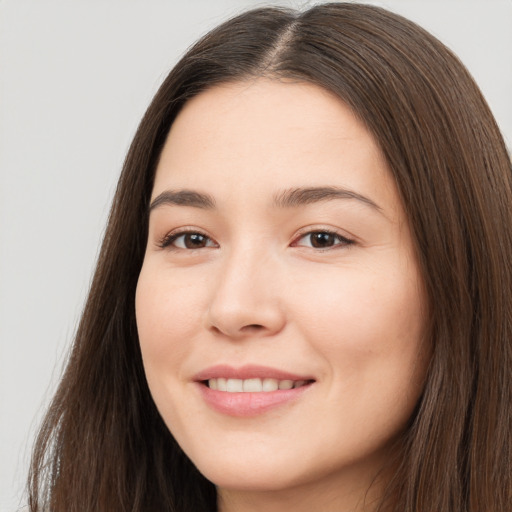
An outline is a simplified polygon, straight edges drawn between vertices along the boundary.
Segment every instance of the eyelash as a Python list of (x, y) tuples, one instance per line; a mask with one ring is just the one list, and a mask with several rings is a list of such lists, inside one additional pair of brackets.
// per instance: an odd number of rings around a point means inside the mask
[[(355, 241), (346, 237), (335, 231), (326, 229), (311, 229), (299, 234), (290, 245), (293, 247), (309, 247), (318, 251), (324, 251), (329, 249), (333, 249), (350, 246), (355, 243)], [(205, 238), (209, 242), (213, 242), (217, 247), (217, 243), (206, 234), (194, 229), (188, 230), (181, 230), (177, 232), (172, 232), (166, 235), (158, 242), (158, 246), (163, 249), (184, 250), (194, 250), (212, 247), (212, 245), (194, 248), (178, 247), (172, 245), (178, 239), (187, 235), (198, 235)], [(314, 247), (312, 244), (307, 246), (299, 244), (298, 242), (307, 237), (315, 234), (322, 235), (326, 235), (330, 237), (334, 237), (337, 241), (334, 245), (326, 247)]]
[(321, 251), (332, 249), (340, 248), (349, 246), (355, 243), (355, 240), (346, 237), (335, 231), (327, 229), (318, 229), (309, 229), (309, 230), (299, 234), (299, 236), (292, 242), (291, 246), (305, 247), (297, 242), (309, 236), (310, 237), (316, 234), (323, 235), (327, 235), (334, 238), (338, 241), (333, 246), (323, 247), (315, 247), (311, 245), (307, 246), (316, 250)]
[[(201, 232), (196, 229), (183, 229), (179, 231), (167, 234), (158, 242), (158, 246), (163, 249), (186, 250), (195, 250), (191, 248), (190, 249), (172, 246), (173, 243), (178, 239), (187, 235), (198, 235), (205, 238), (209, 241), (213, 241), (209, 236)], [(198, 249), (204, 248), (203, 246)]]

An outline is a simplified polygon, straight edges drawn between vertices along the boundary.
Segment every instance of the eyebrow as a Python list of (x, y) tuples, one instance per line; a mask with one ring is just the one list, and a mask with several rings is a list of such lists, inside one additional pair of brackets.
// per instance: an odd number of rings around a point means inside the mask
[(363, 203), (380, 212), (382, 210), (379, 205), (369, 198), (354, 191), (339, 187), (325, 186), (323, 187), (314, 187), (296, 188), (288, 189), (277, 195), (274, 199), (275, 205), (282, 208), (293, 208), (309, 204), (337, 199), (354, 199)]
[(203, 209), (215, 209), (215, 200), (209, 195), (185, 189), (176, 191), (171, 190), (167, 190), (158, 195), (151, 203), (149, 209), (150, 212), (155, 209), (163, 205), (173, 205), (188, 206)]
[[(288, 189), (274, 196), (274, 206), (281, 208), (296, 208), (302, 206), (319, 202), (340, 199), (354, 199), (380, 212), (381, 208), (374, 201), (367, 197), (354, 191), (343, 188), (330, 186), (324, 186), (320, 187), (301, 187)], [(150, 212), (155, 209), (164, 205), (173, 205), (186, 206), (209, 210), (215, 209), (216, 205), (215, 199), (210, 195), (190, 190), (185, 189), (183, 190), (167, 190), (158, 195), (151, 203), (149, 209)]]

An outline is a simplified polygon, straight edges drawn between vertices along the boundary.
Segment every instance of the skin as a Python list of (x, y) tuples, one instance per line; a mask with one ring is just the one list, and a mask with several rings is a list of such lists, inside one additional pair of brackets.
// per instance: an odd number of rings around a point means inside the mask
[[(191, 190), (207, 195), (216, 203), (214, 208), (161, 202), (151, 210), (147, 248), (137, 288), (136, 315), (145, 370), (152, 396), (168, 428), (199, 470), (218, 487), (220, 512), (301, 510), (344, 511), (372, 510), (381, 491), (392, 444), (403, 431), (421, 393), (430, 350), (424, 340), (424, 294), (407, 221), (391, 173), (373, 137), (342, 101), (315, 85), (265, 79), (212, 87), (187, 103), (172, 126), (157, 168), (152, 201), (167, 191)], [(235, 417), (215, 411), (205, 403), (193, 375), (216, 364), (240, 365), (257, 364), (314, 377), (315, 382), (295, 400), (253, 417)], [(274, 200), (288, 190), (302, 187), (336, 187), (362, 197), (329, 197), (306, 204), (276, 205)], [(190, 238), (178, 235), (185, 229), (204, 235), (198, 248), (186, 248)], [(336, 232), (336, 236), (324, 236), (324, 246), (313, 247), (311, 232)], [(170, 245), (162, 246), (169, 234), (177, 235)]]

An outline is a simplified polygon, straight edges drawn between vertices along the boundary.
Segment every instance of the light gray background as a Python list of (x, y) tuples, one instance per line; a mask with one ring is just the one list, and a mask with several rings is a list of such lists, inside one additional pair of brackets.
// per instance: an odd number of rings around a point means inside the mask
[[(142, 113), (165, 75), (187, 47), (208, 29), (246, 8), (265, 4), (303, 6), (318, 2), (295, 1), (263, 2), (244, 0), (0, 0), (0, 511), (14, 511), (24, 500), (22, 492), (34, 432), (58, 380), (87, 290), (114, 187), (126, 151)], [(452, 48), (472, 72), (492, 107), (510, 148), (512, 144), (512, 0), (385, 0), (373, 3), (390, 8), (420, 23)]]

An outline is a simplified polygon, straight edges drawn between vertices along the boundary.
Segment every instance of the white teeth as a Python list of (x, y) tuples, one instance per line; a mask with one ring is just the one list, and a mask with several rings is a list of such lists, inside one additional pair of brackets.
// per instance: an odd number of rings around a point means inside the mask
[(279, 382), (279, 389), (282, 390), (292, 389), (293, 387), (293, 381), (291, 380), (283, 380)]
[(242, 379), (213, 378), (208, 380), (208, 385), (210, 389), (226, 392), (269, 392), (279, 390), (287, 390), (304, 386), (308, 382), (304, 380), (297, 381), (287, 380), (280, 380), (269, 378), (262, 379), (256, 378), (242, 380)]
[(220, 378), (216, 379), (210, 379), (212, 380), (216, 380), (217, 382), (217, 389), (220, 391), (227, 391), (227, 382), (225, 378)]
[(255, 379), (247, 379), (243, 381), (243, 391), (246, 392), (261, 392), (263, 389), (262, 383), (261, 379), (257, 378), (253, 378)]
[(263, 380), (263, 383), (262, 387), (264, 392), (274, 391), (278, 389), (278, 381), (275, 379), (267, 378)]
[(243, 381), (240, 379), (228, 379), (227, 382), (227, 387), (226, 391), (231, 392), (242, 392), (243, 390)]

